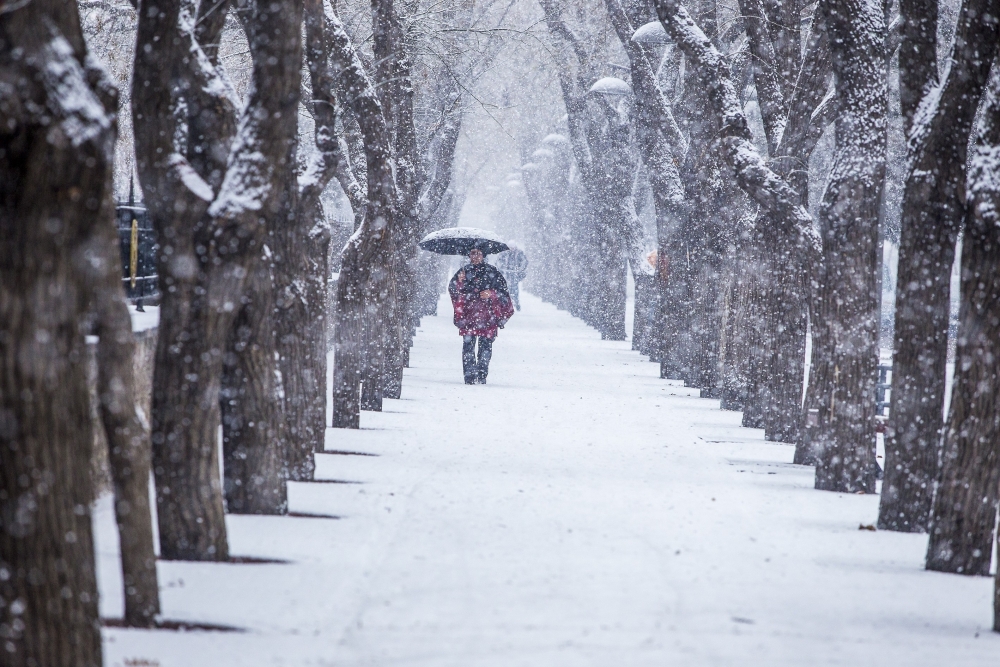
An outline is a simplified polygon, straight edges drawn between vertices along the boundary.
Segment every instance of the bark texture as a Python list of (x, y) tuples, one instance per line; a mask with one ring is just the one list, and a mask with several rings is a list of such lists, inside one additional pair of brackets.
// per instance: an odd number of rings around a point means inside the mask
[(904, 131), (908, 133), (911, 129), (918, 106), (923, 98), (938, 81), (937, 46), (938, 18), (938, 0), (900, 0), (899, 5), (900, 25), (899, 68), (900, 104), (904, 120)]
[(280, 377), (276, 372), (275, 311), (272, 258), (269, 251), (253, 269), (238, 313), (230, 331), (223, 362), (219, 400), (223, 440), (223, 487), (227, 512), (237, 514), (284, 514), (287, 508), (286, 471), (285, 458), (290, 447), (288, 426), (282, 411)]
[(90, 510), (91, 419), (85, 373), (84, 315), (91, 293), (81, 279), (102, 236), (100, 226), (113, 226), (111, 217), (104, 217), (112, 160), (114, 124), (106, 105), (114, 91), (87, 56), (75, 3), (41, 1), (8, 6), (0, 15), (0, 81), (7, 92), (0, 102), (0, 331), (0, 661), (9, 666), (98, 667), (102, 662)]
[(969, 176), (970, 207), (967, 212), (962, 247), (961, 305), (955, 369), (948, 422), (944, 438), (941, 477), (934, 500), (926, 565), (931, 570), (985, 576), (989, 573), (1000, 483), (1000, 213), (1000, 72), (994, 71), (989, 92), (983, 109)]
[(910, 135), (910, 165), (903, 200), (897, 285), (892, 389), (886, 443), (885, 474), (878, 526), (905, 532), (925, 532), (928, 524), (934, 485), (939, 475), (939, 458), (943, 421), (950, 300), (950, 281), (957, 235), (964, 217), (967, 147), (972, 125), (997, 50), (999, 5), (994, 0), (968, 0), (963, 5), (957, 25), (951, 65), (946, 79), (927, 96)]

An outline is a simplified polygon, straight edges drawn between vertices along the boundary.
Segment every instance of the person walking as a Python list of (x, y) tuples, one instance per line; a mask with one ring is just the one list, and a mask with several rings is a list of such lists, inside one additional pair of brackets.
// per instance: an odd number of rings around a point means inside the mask
[(510, 295), (516, 310), (520, 311), (519, 296), (519, 283), (525, 279), (528, 263), (525, 253), (514, 242), (507, 242), (509, 250), (500, 254), (497, 259), (497, 267), (502, 273), (508, 285)]
[(502, 328), (514, 313), (506, 280), (497, 268), (485, 262), (482, 250), (474, 247), (469, 253), (469, 263), (461, 268), (451, 279), (448, 289), (454, 308), (454, 322), (463, 338), (462, 356), (465, 384), (485, 384), (492, 353), (492, 344), (497, 335), (498, 328)]

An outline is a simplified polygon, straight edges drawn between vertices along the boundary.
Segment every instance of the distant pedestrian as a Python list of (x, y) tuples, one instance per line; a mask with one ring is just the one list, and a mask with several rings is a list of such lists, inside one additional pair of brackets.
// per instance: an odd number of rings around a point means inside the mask
[(462, 267), (449, 282), (449, 292), (454, 308), (454, 322), (463, 338), (463, 371), (466, 384), (485, 384), (492, 352), (492, 345), (498, 329), (504, 326), (514, 312), (506, 281), (498, 268), (484, 262), (483, 252), (476, 247), (469, 252), (470, 263)]
[(519, 297), (519, 283), (525, 279), (528, 263), (525, 253), (516, 245), (512, 242), (507, 243), (510, 250), (499, 254), (496, 264), (506, 280), (515, 309), (520, 310)]

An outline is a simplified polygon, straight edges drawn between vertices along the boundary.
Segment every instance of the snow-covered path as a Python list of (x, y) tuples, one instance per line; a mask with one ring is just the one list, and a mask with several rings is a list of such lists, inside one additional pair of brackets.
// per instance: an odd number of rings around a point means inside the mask
[[(406, 374), (403, 400), (387, 402), (382, 414), (364, 413), (361, 431), (328, 431), (328, 449), (355, 454), (319, 454), (317, 477), (355, 483), (292, 484), (291, 511), (338, 515), (341, 519), (229, 516), (230, 544), (235, 554), (290, 561), (276, 564), (160, 563), (165, 617), (244, 627), (243, 633), (105, 631), (106, 664), (190, 667), (336, 665), (457, 667), (703, 665), (996, 665), (1000, 638), (990, 632), (992, 580), (923, 572), (925, 537), (858, 530), (876, 519), (877, 497), (814, 492), (811, 468), (791, 466), (792, 447), (763, 441), (760, 431), (739, 428), (740, 414), (719, 411), (718, 401), (697, 398), (694, 391), (658, 378), (657, 368), (621, 343), (607, 342), (575, 319), (526, 294), (523, 309), (498, 337), (488, 386), (465, 386), (460, 375), (460, 345), (446, 305), (422, 323)], [(104, 615), (121, 614), (111, 506), (103, 501), (97, 516)]]

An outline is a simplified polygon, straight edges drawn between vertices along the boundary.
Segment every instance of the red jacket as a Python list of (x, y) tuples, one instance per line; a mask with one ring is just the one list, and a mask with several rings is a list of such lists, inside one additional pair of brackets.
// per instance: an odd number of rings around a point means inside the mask
[(467, 265), (457, 272), (448, 285), (454, 309), (454, 322), (462, 336), (470, 335), (492, 338), (496, 337), (498, 327), (503, 327), (514, 313), (506, 282), (496, 267), (485, 263), (477, 265)]

